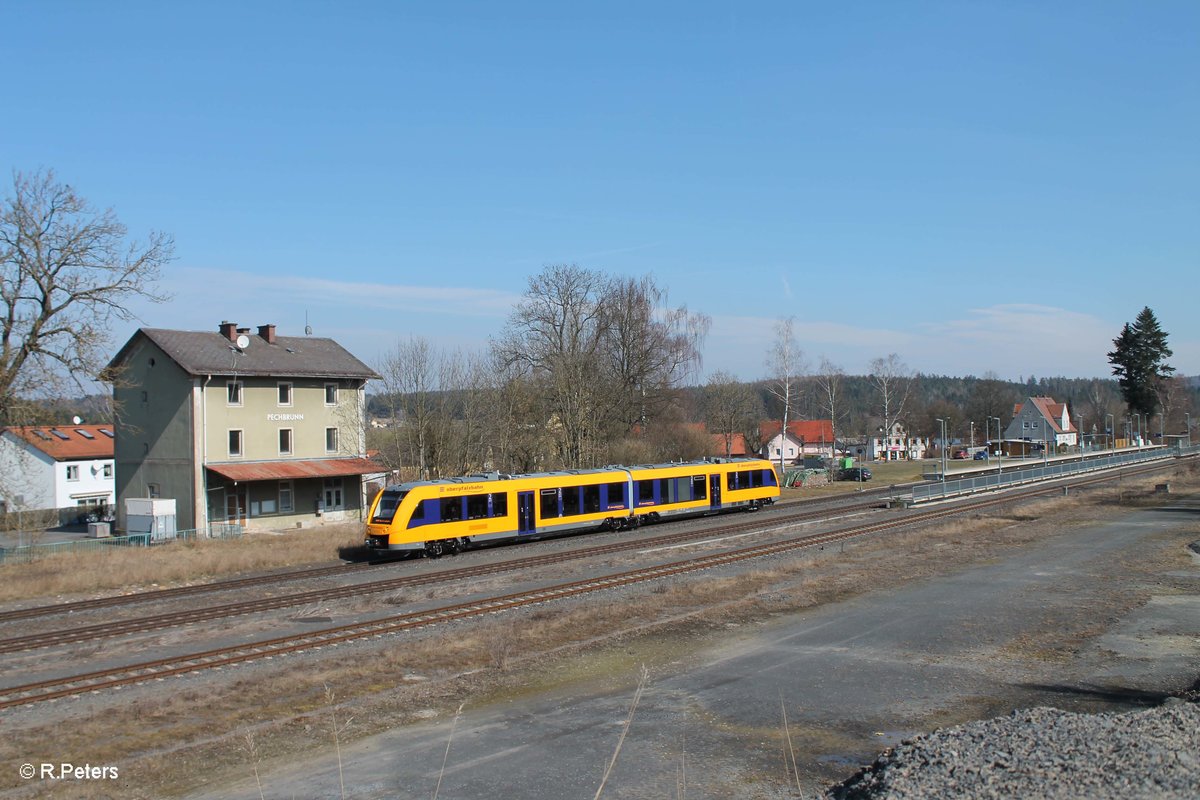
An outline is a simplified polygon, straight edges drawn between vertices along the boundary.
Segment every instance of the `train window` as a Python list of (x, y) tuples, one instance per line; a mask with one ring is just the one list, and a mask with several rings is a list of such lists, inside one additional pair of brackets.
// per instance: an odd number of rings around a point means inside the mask
[(436, 520), (430, 520), (426, 517), (428, 510), (435, 507), (427, 500), (420, 500), (416, 506), (407, 526), (409, 529), (430, 522), (436, 522)]
[(735, 490), (737, 487), (737, 472), (726, 473), (726, 490)]
[(776, 476), (774, 469), (763, 470), (764, 484), (762, 485), (773, 487), (777, 485)]
[(467, 509), (467, 519), (472, 520), (486, 518), (488, 515), (488, 494), (468, 495), (466, 499)]
[(611, 483), (607, 485), (607, 503), (609, 509), (627, 507), (625, 501), (625, 490), (626, 484), (622, 483)]
[(559, 505), (559, 497), (557, 489), (542, 489), (540, 495), (540, 515), (542, 519), (555, 518), (560, 516)]
[(497, 493), (492, 495), (492, 517), (498, 517), (507, 516), (507, 493)]
[(691, 479), (692, 490), (691, 495), (691, 500), (700, 500), (707, 499), (707, 476), (703, 475), (694, 475)]
[(598, 513), (601, 511), (600, 490), (600, 485), (590, 485), (582, 487), (583, 507), (583, 514), (589, 514)]
[(582, 513), (581, 502), (581, 494), (580, 487), (565, 487), (562, 489), (563, 509), (563, 516), (570, 516), (578, 515)]
[(453, 497), (451, 498), (444, 498), (440, 501), (441, 521), (446, 522), (460, 521), (463, 517), (463, 502), (461, 497)]
[(649, 504), (653, 504), (654, 498), (654, 480), (643, 480), (637, 482), (637, 499), (638, 505)]
[(407, 492), (399, 490), (385, 490), (381, 494), (375, 513), (371, 520), (372, 523), (391, 523), (400, 504)]

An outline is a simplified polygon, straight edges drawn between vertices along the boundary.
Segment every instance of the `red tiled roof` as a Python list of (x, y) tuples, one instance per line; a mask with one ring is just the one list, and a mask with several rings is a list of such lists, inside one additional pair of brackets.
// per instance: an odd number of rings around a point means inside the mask
[[(832, 420), (793, 420), (788, 422), (788, 433), (799, 441), (809, 444), (825, 442), (830, 443), (834, 442)], [(760, 433), (764, 441), (768, 441), (778, 434), (781, 428), (780, 422), (775, 420), (768, 420), (760, 423)]]
[(113, 426), (109, 424), (82, 424), (65, 426), (15, 426), (4, 428), (3, 432), (11, 434), (58, 461), (112, 458), (114, 454)]
[[(733, 433), (729, 442), (729, 456), (744, 456), (748, 454), (746, 441), (744, 435), (739, 433)], [(714, 449), (713, 453), (719, 456), (726, 456), (726, 434), (711, 434)]]
[(325, 477), (337, 477), (380, 472), (384, 472), (385, 468), (377, 462), (364, 458), (300, 460), (296, 459), (245, 463), (208, 465), (207, 469), (230, 480), (245, 482), (265, 480), (284, 480)]

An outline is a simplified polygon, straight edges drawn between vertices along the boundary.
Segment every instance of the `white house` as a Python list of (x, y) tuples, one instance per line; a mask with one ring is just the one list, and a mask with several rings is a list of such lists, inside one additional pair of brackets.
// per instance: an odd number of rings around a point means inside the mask
[(856, 443), (848, 448), (850, 454), (860, 459), (889, 460), (919, 460), (925, 458), (930, 445), (929, 437), (910, 436), (901, 423), (895, 422), (888, 433), (884, 435), (882, 428), (874, 435), (866, 439), (866, 443)]
[(1078, 433), (1070, 418), (1067, 403), (1058, 403), (1049, 397), (1030, 397), (1023, 403), (1015, 405), (1013, 419), (1003, 434), (1006, 440), (1022, 440), (1032, 442), (1045, 442), (1051, 447), (1076, 445), (1078, 440)]
[(0, 508), (7, 511), (78, 507), (82, 510), (111, 507), (115, 500), (114, 457), (114, 436), (112, 425), (78, 425), (64, 426), (16, 426), (0, 429)]

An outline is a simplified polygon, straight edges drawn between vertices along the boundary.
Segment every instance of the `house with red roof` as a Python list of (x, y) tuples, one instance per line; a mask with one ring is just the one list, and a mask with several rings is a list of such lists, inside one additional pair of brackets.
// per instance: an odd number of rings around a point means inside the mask
[(781, 457), (788, 463), (800, 460), (805, 455), (834, 455), (834, 437), (832, 420), (793, 420), (788, 422), (786, 433), (781, 432), (782, 426), (778, 420), (768, 420), (760, 423), (759, 427), (760, 435), (765, 442), (760, 452), (763, 457), (773, 461), (779, 461)]
[(1049, 447), (1072, 446), (1078, 443), (1078, 431), (1071, 421), (1068, 408), (1066, 403), (1059, 403), (1049, 397), (1029, 397), (1027, 400), (1014, 406), (1013, 418), (1003, 435), (1006, 440), (1022, 440), (1032, 442), (1045, 442)]
[(114, 456), (114, 429), (108, 424), (78, 424), (57, 426), (14, 426), (0, 429), (0, 507), (7, 511), (78, 507), (83, 514), (94, 509), (107, 511), (115, 501)]

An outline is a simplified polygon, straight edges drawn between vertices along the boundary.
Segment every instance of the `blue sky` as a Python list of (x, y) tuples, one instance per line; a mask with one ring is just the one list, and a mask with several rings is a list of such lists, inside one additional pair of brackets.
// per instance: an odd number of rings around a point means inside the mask
[[(812, 364), (827, 356), (850, 372), (865, 372), (870, 359), (896, 351), (915, 370), (947, 374), (1104, 376), (1112, 338), (1148, 304), (1168, 332), (1180, 373), (1200, 375), (1200, 2), (556, 3), (74, 3), (4, 1), (6, 82), (0, 164), (11, 171), (50, 167), (98, 206), (113, 208), (136, 236), (155, 228), (175, 235), (178, 257), (164, 275), (172, 303), (137, 308), (146, 326), (213, 331), (223, 318), (299, 336), (306, 322), (369, 362), (409, 335), (425, 335), (450, 347), (477, 348), (499, 332), (529, 278), (547, 264), (569, 263), (621, 275), (653, 274), (675, 303), (712, 316), (703, 369), (761, 378), (775, 319), (795, 314), (800, 343)], [(114, 332), (118, 346), (134, 327)]]

